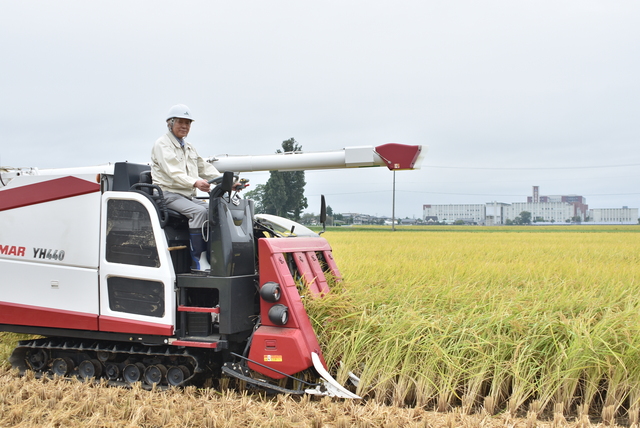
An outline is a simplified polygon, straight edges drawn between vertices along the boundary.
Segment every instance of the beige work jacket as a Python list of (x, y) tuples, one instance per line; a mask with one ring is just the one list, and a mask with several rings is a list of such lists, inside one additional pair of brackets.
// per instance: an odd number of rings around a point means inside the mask
[(152, 150), (151, 159), (151, 170), (153, 183), (157, 185), (164, 191), (178, 193), (191, 198), (196, 195), (195, 182), (199, 179), (211, 180), (222, 174), (212, 165), (204, 160), (190, 143), (185, 142), (184, 149), (172, 133), (168, 132), (156, 141)]

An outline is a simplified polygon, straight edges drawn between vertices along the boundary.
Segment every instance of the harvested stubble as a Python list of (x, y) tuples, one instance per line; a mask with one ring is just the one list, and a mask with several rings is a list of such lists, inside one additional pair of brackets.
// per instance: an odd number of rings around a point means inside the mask
[(337, 380), (344, 382), (350, 369), (362, 377), (358, 393), (386, 404), (417, 406), (443, 411), (458, 407), (462, 413), (485, 411), (491, 414), (504, 411), (530, 418), (579, 417), (584, 421), (588, 416), (612, 423), (616, 416), (637, 423), (640, 402), (640, 295), (635, 288), (640, 278), (640, 242), (639, 227), (583, 229), (541, 228), (479, 228), (440, 232), (435, 227), (424, 233), (416, 231), (327, 233), (345, 280), (334, 286), (330, 297), (320, 300), (309, 299), (306, 303), (321, 339), (326, 360), (333, 365), (343, 361)]
[(446, 413), (429, 412), (420, 408), (403, 408), (379, 404), (372, 400), (366, 402), (311, 398), (307, 396), (300, 398), (280, 395), (275, 397), (227, 391), (223, 393), (192, 388), (146, 391), (137, 387), (125, 389), (74, 380), (52, 379), (36, 379), (31, 375), (21, 377), (4, 366), (0, 370), (0, 427), (128, 428), (141, 427), (148, 428), (175, 427), (236, 428), (246, 427), (293, 428), (321, 428), (438, 427), (486, 428), (503, 427), (589, 427), (594, 425), (558, 420), (542, 423), (535, 421), (514, 418), (507, 414), (492, 416), (485, 413), (467, 415), (457, 411)]

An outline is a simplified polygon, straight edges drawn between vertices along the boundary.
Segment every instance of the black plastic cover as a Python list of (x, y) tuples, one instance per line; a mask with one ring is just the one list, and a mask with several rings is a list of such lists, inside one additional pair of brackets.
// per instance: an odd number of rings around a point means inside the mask
[(253, 230), (253, 201), (246, 199), (236, 199), (234, 204), (233, 199), (229, 200), (225, 198), (211, 198), (210, 203), (209, 216), (211, 228), (210, 233), (210, 247), (211, 275), (220, 277), (244, 275), (255, 275), (256, 267), (255, 248)]
[(122, 312), (157, 317), (163, 317), (165, 312), (164, 295), (164, 284), (161, 282), (120, 277), (109, 277), (107, 280), (109, 302), (109, 306), (112, 311)]

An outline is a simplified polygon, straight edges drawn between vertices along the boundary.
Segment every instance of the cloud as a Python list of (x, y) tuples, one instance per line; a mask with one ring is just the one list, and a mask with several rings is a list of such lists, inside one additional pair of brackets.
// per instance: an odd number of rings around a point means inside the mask
[[(397, 216), (421, 216), (423, 204), (522, 200), (536, 184), (545, 194), (582, 193), (592, 207), (640, 206), (634, 186), (638, 168), (618, 167), (603, 169), (476, 170), (472, 167), (546, 167), (639, 164), (640, 60), (640, 5), (632, 1), (448, 2), (329, 1), (311, 4), (277, 0), (268, 2), (191, 1), (178, 4), (166, 1), (112, 2), (14, 2), (4, 5), (0, 35), (6, 42), (0, 48), (4, 63), (2, 80), (4, 141), (0, 147), (0, 164), (17, 166), (58, 167), (89, 165), (123, 160), (147, 162), (152, 142), (164, 132), (164, 114), (176, 102), (189, 105), (197, 118), (189, 137), (203, 155), (273, 153), (285, 139), (293, 137), (308, 151), (332, 150), (347, 146), (378, 145), (389, 141), (430, 146), (423, 170), (397, 174)], [(391, 172), (382, 169), (308, 173), (308, 194), (328, 193), (333, 209), (391, 216)], [(455, 166), (469, 169), (449, 170), (430, 166)]]

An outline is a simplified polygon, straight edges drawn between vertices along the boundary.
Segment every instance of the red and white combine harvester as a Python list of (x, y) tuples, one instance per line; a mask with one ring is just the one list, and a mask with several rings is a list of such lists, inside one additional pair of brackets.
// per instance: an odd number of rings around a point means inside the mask
[(209, 160), (224, 174), (209, 195), (209, 221), (205, 232), (212, 270), (191, 274), (187, 218), (166, 209), (161, 189), (151, 184), (149, 165), (124, 162), (101, 166), (64, 169), (0, 168), (0, 331), (40, 335), (44, 338), (19, 342), (9, 361), (22, 372), (33, 369), (38, 375), (77, 376), (81, 378), (105, 378), (115, 384), (170, 385), (202, 384), (209, 379), (229, 376), (268, 390), (289, 393), (310, 393), (352, 398), (358, 397), (335, 381), (328, 372), (316, 335), (301, 300), (297, 284), (304, 284), (316, 297), (328, 293), (327, 276), (341, 278), (328, 241), (303, 226), (276, 216), (254, 215), (252, 200), (242, 199), (231, 189), (237, 173), (253, 171), (320, 169), (383, 166), (393, 170), (418, 168), (421, 146), (387, 144), (376, 147), (354, 147), (332, 152), (310, 153), (287, 153), (259, 156), (216, 157)]

